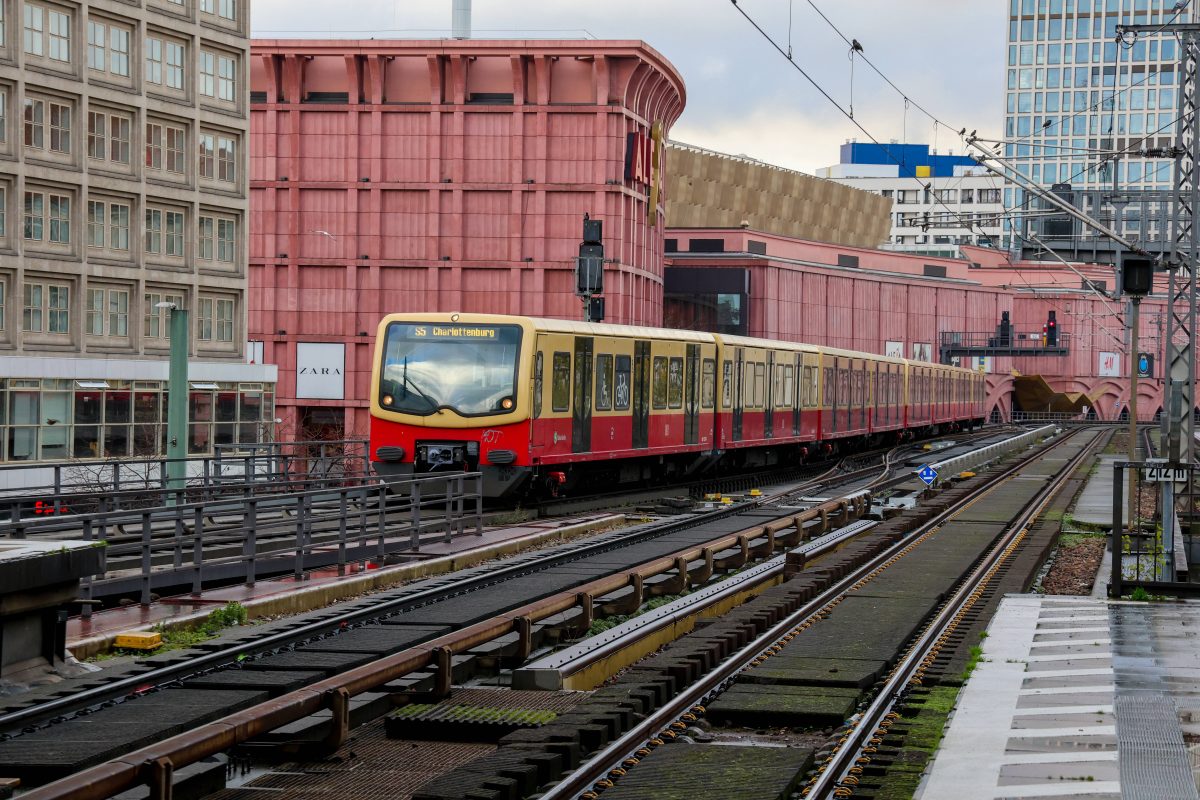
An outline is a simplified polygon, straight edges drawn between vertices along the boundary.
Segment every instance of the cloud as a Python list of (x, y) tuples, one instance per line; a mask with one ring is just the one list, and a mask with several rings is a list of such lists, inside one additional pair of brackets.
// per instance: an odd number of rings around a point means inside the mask
[[(672, 136), (705, 147), (744, 153), (781, 165), (808, 171), (837, 162), (837, 147), (848, 138), (867, 139), (725, 0), (473, 0), (473, 27), (476, 38), (577, 38), (642, 39), (674, 63), (687, 84), (688, 105)], [(1002, 115), (1006, 2), (971, 0), (813, 0), (843, 33), (862, 42), (867, 57), (912, 99), (954, 127), (997, 133)], [(807, 3), (775, 0), (739, 0), (738, 4), (786, 49), (790, 40), (794, 61), (838, 103), (848, 108), (852, 95), (855, 115), (876, 138), (934, 144), (934, 125), (910, 103), (906, 113), (902, 97), (860, 59), (851, 64), (846, 43)], [(252, 30), (255, 36), (278, 38), (439, 38), (449, 35), (452, 0), (351, 0), (339, 7), (353, 12), (332, 11), (328, 0), (256, 0), (252, 5)], [(944, 130), (937, 133), (938, 149), (957, 148), (958, 141)]]

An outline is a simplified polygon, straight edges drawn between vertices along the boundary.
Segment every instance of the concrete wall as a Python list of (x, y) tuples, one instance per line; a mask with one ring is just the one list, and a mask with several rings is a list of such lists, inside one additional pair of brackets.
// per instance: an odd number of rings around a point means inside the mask
[(794, 171), (673, 142), (669, 150), (671, 167), (667, 174), (667, 220), (673, 228), (738, 228), (744, 221), (754, 230), (815, 241), (874, 247), (888, 241), (891, 200)]

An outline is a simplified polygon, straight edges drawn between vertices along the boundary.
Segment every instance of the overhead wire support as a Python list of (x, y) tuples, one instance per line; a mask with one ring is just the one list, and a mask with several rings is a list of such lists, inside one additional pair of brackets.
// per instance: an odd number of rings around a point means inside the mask
[(976, 160), (984, 166), (1028, 192), (1036, 195), (1125, 248), (1151, 259), (1156, 259), (1156, 256), (1102, 223), (1077, 209), (1071, 204), (1024, 176), (1014, 167), (1002, 158), (996, 155), (988, 148), (981, 145), (976, 137), (972, 136), (967, 139), (968, 145), (981, 153)]

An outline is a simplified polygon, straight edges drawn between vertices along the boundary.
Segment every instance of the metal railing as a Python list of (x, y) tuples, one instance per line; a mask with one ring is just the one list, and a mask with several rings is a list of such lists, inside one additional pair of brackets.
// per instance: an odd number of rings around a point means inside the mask
[[(175, 505), (151, 508), (108, 510), (78, 514), (71, 518), (76, 537), (106, 545), (107, 573), (81, 582), (83, 614), (88, 617), (97, 588), (106, 583), (114, 592), (135, 584), (140, 603), (149, 604), (156, 589), (189, 585), (194, 594), (213, 581), (253, 586), (261, 576), (291, 573), (298, 582), (313, 568), (336, 566), (341, 575), (351, 563), (381, 562), (394, 553), (419, 552), (424, 541), (447, 542), (473, 528), (473, 535), (483, 535), (482, 473), (458, 472), (385, 483), (377, 481), (279, 494), (254, 494), (212, 502), (188, 502), (185, 490), (178, 490)], [(23, 536), (58, 536), (68, 521), (66, 517), (44, 517), (0, 524), (0, 537), (19, 527)]]
[[(156, 458), (57, 462), (32, 465), (12, 464), (0, 466), (0, 514), (16, 520), (33, 516), (52, 516), (127, 507), (151, 507), (164, 505), (175, 490), (168, 486), (167, 465), (179, 461), (162, 457)], [(189, 500), (210, 500), (229, 493), (246, 494), (248, 485), (260, 485), (277, 492), (337, 485), (355, 485), (371, 479), (366, 439), (304, 442), (270, 442), (240, 445), (217, 445), (213, 456), (182, 458)]]
[(1069, 350), (1070, 334), (1060, 330), (1057, 334), (1057, 343), (1052, 346), (1044, 345), (1041, 331), (1018, 331), (1014, 329), (1002, 336), (997, 332), (976, 332), (944, 331), (940, 333), (939, 342), (941, 351), (966, 351), (981, 350), (1028, 355), (1048, 354), (1053, 355)]

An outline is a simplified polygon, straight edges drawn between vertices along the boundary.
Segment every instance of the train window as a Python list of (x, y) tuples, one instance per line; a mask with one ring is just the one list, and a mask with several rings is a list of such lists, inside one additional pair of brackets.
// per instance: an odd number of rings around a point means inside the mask
[(543, 385), (543, 368), (544, 354), (539, 350), (535, 355), (534, 367), (533, 404), (533, 414), (535, 419), (540, 417), (542, 413), (543, 397), (542, 399)]
[(682, 357), (671, 357), (668, 362), (667, 391), (668, 407), (673, 408), (681, 408), (683, 404), (683, 390), (684, 386), (683, 363)]
[(715, 396), (716, 376), (715, 372), (716, 368), (714, 359), (704, 359), (702, 363), (701, 392), (701, 404), (703, 408), (713, 408), (715, 400)]
[(660, 409), (666, 408), (667, 402), (667, 358), (662, 356), (656, 356), (653, 360), (653, 372), (652, 376), (653, 398), (653, 408)]
[(777, 363), (774, 367), (774, 373), (772, 377), (772, 383), (773, 389), (772, 396), (773, 402), (775, 407), (780, 407), (784, 405), (783, 373), (784, 365)]
[(765, 365), (761, 363), (755, 363), (754, 379), (755, 407), (759, 408), (764, 407), (766, 379)]
[(819, 371), (817, 367), (805, 367), (809, 372), (809, 406), (816, 407), (818, 403), (818, 383)]
[(609, 354), (601, 354), (596, 356), (596, 386), (595, 409), (599, 411), (606, 411), (612, 408), (613, 368), (613, 356)]
[(724, 360), (722, 374), (722, 407), (729, 408), (732, 406), (732, 360)]
[(571, 373), (571, 354), (567, 352), (555, 352), (553, 356), (552, 399), (552, 410), (557, 411), (568, 411), (570, 407)]
[(627, 355), (617, 355), (615, 361), (614, 404), (614, 410), (629, 410), (631, 401), (631, 358)]
[(792, 407), (794, 400), (794, 367), (786, 364), (783, 368), (783, 393), (781, 405), (784, 407)]
[(832, 407), (833, 403), (834, 382), (833, 375), (833, 368), (827, 366), (824, 370), (824, 398), (823, 405)]

